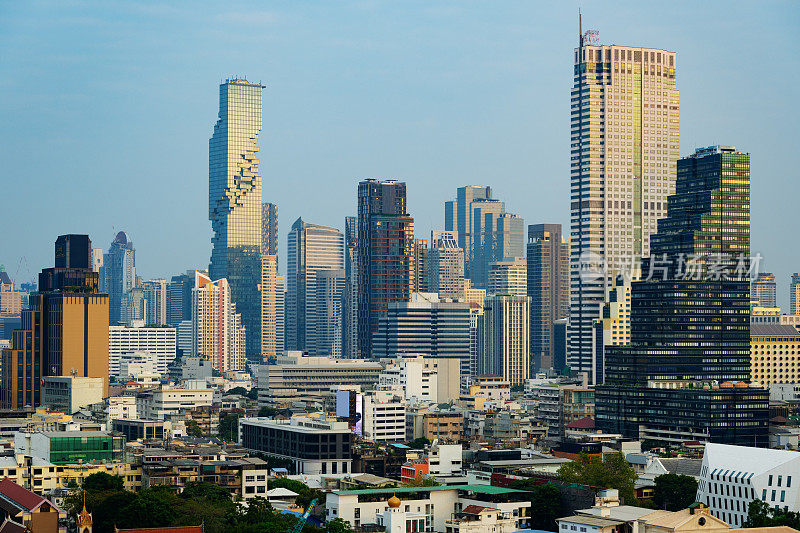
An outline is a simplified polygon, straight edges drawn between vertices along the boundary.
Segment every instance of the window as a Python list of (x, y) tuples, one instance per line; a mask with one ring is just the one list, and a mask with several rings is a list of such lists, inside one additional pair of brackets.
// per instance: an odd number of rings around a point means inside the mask
[(776, 490), (772, 490), (771, 493), (771, 501), (774, 502), (776, 498)]
[(768, 480), (768, 485), (771, 486), (773, 482), (773, 475), (769, 475)]
[(791, 476), (787, 476), (786, 485), (787, 488), (790, 488), (791, 486)]

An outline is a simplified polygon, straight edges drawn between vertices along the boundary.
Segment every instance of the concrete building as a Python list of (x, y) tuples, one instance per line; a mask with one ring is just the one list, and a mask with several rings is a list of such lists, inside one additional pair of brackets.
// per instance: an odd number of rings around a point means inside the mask
[(407, 403), (414, 404), (447, 403), (458, 396), (461, 382), (460, 375), (460, 364), (458, 360), (445, 358), (434, 358), (419, 354), (409, 354), (392, 358), (388, 358), (381, 361), (387, 366), (380, 374), (377, 386), (382, 389), (396, 391)]
[(331, 395), (332, 391), (344, 385), (357, 385), (367, 389), (374, 388), (384, 367), (379, 362), (355, 359), (344, 359), (334, 360), (327, 357), (312, 357), (296, 351), (289, 351), (277, 358), (276, 364), (259, 366), (258, 397), (259, 406), (271, 406), (290, 405), (294, 402), (322, 402)]
[(21, 293), (15, 289), (12, 281), (4, 270), (0, 270), (0, 315), (5, 316), (16, 315), (20, 315), (22, 310), (22, 302)]
[(507, 294), (513, 296), (519, 296), (523, 297), (527, 295), (527, 267), (525, 257), (515, 257), (493, 262), (489, 264), (487, 293), (492, 295), (501, 294)]
[(357, 264), (358, 256), (358, 217), (345, 217), (345, 266), (346, 286), (344, 296), (344, 311), (343, 356), (347, 358), (359, 358), (358, 343), (358, 282), (357, 278), (358, 272)]
[(260, 285), (261, 303), (261, 350), (262, 358), (273, 358), (277, 356), (278, 316), (277, 301), (278, 297), (277, 278), (277, 255), (261, 255), (261, 281)]
[(246, 336), (252, 334), (260, 334), (260, 326), (252, 332), (246, 330), (236, 305), (232, 300), (232, 291), (226, 278), (213, 281), (208, 276), (196, 271), (193, 293), (192, 333), (195, 343), (194, 353), (210, 360), (214, 369), (220, 372), (236, 371), (245, 369), (246, 355)]
[(414, 244), (413, 267), (414, 276), (413, 274), (412, 292), (430, 292), (428, 288), (428, 277), (427, 279), (428, 267), (429, 245), (428, 239), (414, 238)]
[(414, 266), (414, 220), (406, 211), (406, 183), (390, 180), (381, 182), (373, 178), (358, 183), (358, 246), (357, 250), (358, 310), (358, 349), (362, 357), (375, 357), (372, 346), (373, 337), (379, 326), (379, 319), (386, 314), (387, 309), (391, 303), (408, 301), (413, 290), (415, 277)]
[(793, 273), (791, 277), (790, 290), (789, 288), (790, 315), (796, 315), (800, 314), (800, 273)]
[(192, 307), (192, 290), (194, 286), (194, 269), (178, 275), (172, 276), (167, 286), (167, 324), (174, 326), (178, 326), (182, 321), (191, 321)]
[(99, 290), (109, 294), (109, 323), (114, 326), (123, 323), (123, 298), (127, 296), (130, 291), (136, 287), (135, 250), (132, 243), (125, 232), (119, 231), (103, 258), (103, 265), (99, 272)]
[(605, 383), (605, 354), (608, 346), (623, 346), (630, 343), (631, 327), (630, 311), (631, 307), (631, 280), (623, 276), (617, 276), (609, 289), (600, 317), (593, 322), (594, 334), (592, 344), (592, 364), (593, 372), (592, 381), (597, 384)]
[(650, 256), (650, 235), (657, 231), (657, 221), (667, 215), (667, 197), (675, 192), (676, 166), (679, 153), (679, 92), (676, 85), (676, 53), (660, 49), (598, 44), (581, 36), (574, 54), (574, 79), (571, 91), (571, 149), (570, 160), (572, 197), (570, 240), (572, 261), (577, 265), (571, 271), (568, 365), (573, 370), (592, 376), (592, 324), (599, 316), (608, 285), (619, 273), (631, 271), (641, 257)]
[(141, 392), (136, 395), (136, 406), (137, 414), (140, 418), (150, 420), (164, 420), (193, 408), (212, 406), (214, 389), (206, 388), (200, 388), (200, 382), (187, 382), (187, 388), (181, 388), (166, 386)]
[(120, 362), (124, 356), (136, 353), (146, 353), (152, 355), (156, 362), (156, 372), (161, 375), (166, 374), (168, 365), (175, 359), (177, 351), (177, 332), (175, 327), (146, 327), (139, 324), (132, 326), (108, 326), (108, 347), (109, 375), (114, 376), (120, 376)]
[(91, 257), (92, 270), (99, 273), (103, 265), (103, 248), (92, 248)]
[(346, 284), (345, 270), (338, 270), (327, 270), (318, 272), (316, 281), (314, 339), (313, 353), (320, 356), (329, 356), (335, 358), (343, 357), (343, 336), (344, 330), (343, 317), (343, 301)]
[(800, 383), (800, 369), (795, 362), (800, 353), (800, 333), (792, 325), (774, 324), (750, 324), (750, 356), (751, 380), (768, 387), (777, 383)]
[(530, 355), (529, 351), (530, 331), (530, 297), (524, 296), (495, 295), (486, 297), (483, 315), (479, 318), (478, 335), (478, 373), (502, 376), (504, 380), (508, 381), (513, 385), (521, 384), (530, 376)]
[(11, 347), (2, 349), (2, 367), (0, 371), (0, 405), (4, 408), (19, 408), (27, 405), (35, 407), (41, 404), (41, 381), (46, 376), (74, 376), (103, 378), (103, 395), (108, 393), (108, 295), (98, 292), (98, 274), (91, 269), (90, 258), (91, 242), (87, 235), (61, 235), (55, 242), (55, 267), (44, 269), (39, 275), (38, 291), (29, 296), (29, 308), (22, 312), (21, 327), (13, 332)]
[(292, 226), (288, 239), (287, 293), (286, 308), (286, 349), (306, 351), (311, 355), (329, 355), (317, 352), (317, 274), (325, 270), (344, 270), (344, 236), (337, 228), (308, 223), (298, 218)]
[(14, 434), (14, 451), (16, 455), (22, 455), (40, 458), (57, 465), (84, 462), (88, 463), (120, 461), (123, 459), (125, 443), (124, 437), (100, 431), (39, 431), (31, 432), (25, 431)]
[(755, 301), (757, 301), (759, 306), (765, 308), (777, 308), (777, 286), (774, 274), (765, 272), (760, 272), (752, 283), (751, 292), (751, 298)]
[(468, 303), (442, 301), (436, 293), (414, 293), (408, 302), (394, 302), (389, 305), (385, 316), (379, 319), (372, 345), (374, 358), (384, 358), (407, 353), (416, 354), (424, 354), (436, 359), (454, 359), (460, 362), (462, 374), (466, 375), (469, 371), (470, 329), (470, 308)]
[(431, 231), (431, 247), (428, 253), (427, 268), (427, 283), (428, 291), (439, 294), (440, 299), (465, 300), (464, 290), (465, 285), (464, 270), (464, 250), (458, 246), (458, 234), (453, 231)]
[(706, 444), (696, 500), (708, 506), (712, 515), (725, 521), (735, 527), (741, 527), (746, 519), (750, 503), (755, 499), (759, 499), (771, 506), (781, 507), (793, 512), (800, 510), (800, 492), (797, 487), (800, 476), (800, 452), (708, 443)]
[(362, 426), (364, 439), (380, 443), (405, 443), (406, 431), (406, 403), (404, 399), (393, 392), (380, 390), (363, 395), (363, 421)]
[(531, 364), (534, 369), (555, 369), (555, 358), (553, 325), (555, 321), (567, 318), (569, 311), (569, 244), (562, 235), (561, 224), (537, 224), (528, 226), (527, 259), (527, 294), (531, 299)]
[(278, 252), (278, 209), (276, 204), (267, 202), (262, 202), (261, 223), (261, 255), (270, 255), (277, 256)]
[(155, 279), (142, 282), (142, 286), (144, 297), (147, 302), (145, 320), (145, 325), (153, 325), (160, 326), (168, 323), (167, 314), (168, 307), (167, 300), (167, 283), (166, 279)]
[(74, 413), (82, 408), (103, 401), (103, 379), (98, 377), (54, 376), (48, 376), (43, 379), (42, 390), (42, 404), (54, 410), (63, 411), (68, 414)]
[(491, 189), (487, 186), (473, 186), (461, 187), (457, 189), (456, 200), (445, 202), (445, 231), (455, 232), (458, 238), (458, 245), (464, 252), (465, 261), (464, 270), (466, 276), (471, 279), (471, 264), (473, 260), (473, 210), (472, 205), (473, 201), (491, 199)]
[(239, 418), (239, 443), (249, 451), (292, 461), (294, 472), (298, 474), (344, 474), (352, 472), (352, 458), (351, 451), (355, 437), (346, 423), (321, 417), (294, 417), (288, 420), (277, 420), (262, 418)]

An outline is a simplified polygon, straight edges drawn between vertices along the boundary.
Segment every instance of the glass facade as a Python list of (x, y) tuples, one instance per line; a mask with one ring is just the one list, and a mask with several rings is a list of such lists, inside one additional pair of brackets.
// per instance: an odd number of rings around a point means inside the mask
[(213, 229), (210, 274), (212, 279), (227, 278), (231, 291), (231, 295), (246, 329), (246, 351), (250, 360), (260, 360), (260, 296), (258, 287), (261, 274), (262, 220), (262, 181), (259, 170), (257, 139), (262, 127), (262, 86), (242, 79), (229, 79), (220, 85), (219, 116), (209, 143), (209, 216)]
[(57, 464), (92, 463), (117, 461), (122, 460), (125, 444), (125, 437), (108, 435), (98, 436), (81, 436), (79, 431), (75, 436), (65, 437), (50, 437), (50, 462)]

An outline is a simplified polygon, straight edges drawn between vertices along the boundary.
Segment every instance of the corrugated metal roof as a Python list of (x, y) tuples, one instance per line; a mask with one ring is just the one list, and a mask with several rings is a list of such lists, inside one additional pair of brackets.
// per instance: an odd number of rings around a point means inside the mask
[(751, 336), (767, 336), (771, 335), (782, 336), (800, 336), (800, 332), (797, 331), (794, 326), (783, 324), (755, 323), (750, 325), (750, 332)]

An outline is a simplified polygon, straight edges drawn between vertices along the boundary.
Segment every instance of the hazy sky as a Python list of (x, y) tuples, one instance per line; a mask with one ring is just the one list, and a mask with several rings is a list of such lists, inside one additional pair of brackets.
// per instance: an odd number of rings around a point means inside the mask
[(710, 144), (732, 144), (752, 155), (752, 245), (779, 279), (779, 299), (785, 306), (789, 273), (800, 270), (800, 251), (795, 224), (800, 187), (798, 156), (800, 3), (794, 2), (501, 2), (370, 2), (210, 2), (154, 3), (0, 0), (0, 261), (17, 281), (26, 281), (53, 262), (53, 242), (62, 233), (89, 233), (95, 246), (107, 248), (117, 230), (125, 230), (136, 246), (138, 273), (144, 277), (168, 276), (190, 268), (207, 266), (210, 253), (210, 223), (208, 219), (208, 141), (218, 112), (218, 83), (233, 74), (264, 83), (264, 127), (260, 140), (264, 200), (278, 203), (282, 257), (288, 230), (296, 218), (343, 228), (343, 216), (355, 214), (357, 181), (366, 177), (395, 178), (408, 182), (408, 206), (420, 237), (443, 225), (443, 205), (462, 184), (488, 184), (526, 223), (569, 222), (569, 97), (579, 4), (584, 14), (584, 28), (598, 29), (601, 43), (657, 47), (676, 51), (681, 102), (681, 156)]

